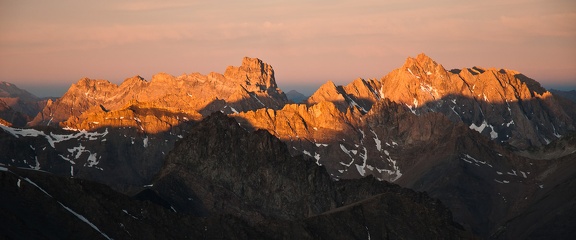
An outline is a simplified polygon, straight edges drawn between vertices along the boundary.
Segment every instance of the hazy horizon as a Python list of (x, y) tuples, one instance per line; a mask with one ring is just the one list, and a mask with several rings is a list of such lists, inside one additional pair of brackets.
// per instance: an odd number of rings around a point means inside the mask
[[(70, 86), (76, 82), (68, 84), (50, 85), (32, 85), (24, 84), (24, 85), (12, 82), (18, 87), (31, 93), (38, 97), (60, 97), (68, 90)], [(277, 83), (280, 89), (285, 93), (291, 90), (295, 90), (307, 96), (312, 95), (322, 84), (326, 83), (329, 79), (324, 82), (320, 83), (314, 83), (307, 85), (292, 85), (289, 83), (284, 83), (280, 80), (277, 80)], [(542, 84), (542, 86), (548, 90), (552, 89), (565, 91), (576, 90), (576, 83), (572, 84), (568, 84), (564, 85), (558, 84), (547, 84), (549, 85)], [(342, 83), (334, 82), (339, 85), (350, 83), (355, 79), (351, 79), (347, 83)], [(118, 82), (110, 81), (119, 85), (122, 81)], [(144, 78), (149, 82), (150, 78)]]
[(108, 80), (119, 85), (127, 77), (140, 75), (147, 79), (161, 71), (177, 76), (186, 73), (224, 72), (226, 65), (239, 66), (243, 56), (257, 57), (273, 66), (276, 72), (277, 81), (283, 90), (311, 91), (329, 80), (339, 84), (345, 84), (359, 77), (379, 79), (392, 70), (401, 66), (405, 59), (424, 52), (447, 69), (478, 66), (511, 69), (518, 71), (538, 81), (544, 86), (563, 86), (576, 89), (576, 2), (567, 0), (498, 1), (494, 0), (467, 2), (448, 0), (430, 2), (421, 0), (399, 1), (325, 1), (224, 1), (165, 1), (145, 0), (81, 2), (60, 0), (50, 1), (0, 1), (0, 81), (11, 82), (38, 95), (62, 94), (69, 86), (83, 77)]

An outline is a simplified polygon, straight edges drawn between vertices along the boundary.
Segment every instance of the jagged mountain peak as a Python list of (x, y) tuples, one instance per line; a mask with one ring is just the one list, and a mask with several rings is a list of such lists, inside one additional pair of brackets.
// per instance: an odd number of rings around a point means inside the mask
[(125, 79), (122, 83), (122, 84), (127, 83), (134, 83), (147, 82), (144, 78), (139, 75), (135, 75), (135, 76), (128, 78)]
[(341, 112), (347, 112), (348, 109), (356, 109), (363, 113), (367, 113), (373, 104), (381, 98), (379, 90), (381, 86), (378, 80), (372, 79), (366, 80), (361, 78), (357, 78), (346, 86), (336, 85), (331, 81), (329, 81), (324, 84), (311, 96), (306, 100), (306, 104), (311, 105), (317, 104), (324, 101), (331, 102), (335, 104)]
[(415, 57), (408, 57), (405, 63), (405, 65), (409, 63), (416, 63), (422, 65), (438, 65), (433, 59), (424, 53), (420, 53)]
[(533, 145), (539, 146), (566, 133), (566, 130), (574, 129), (574, 122), (562, 109), (545, 89), (537, 82), (516, 71), (507, 69), (474, 67), (448, 71), (426, 55), (422, 54), (415, 58), (408, 58), (403, 66), (391, 72), (381, 80), (382, 84), (381, 92), (383, 97), (408, 106), (414, 114), (422, 114), (428, 112), (442, 112), (452, 120), (457, 122), (462, 121), (467, 124), (473, 129), (501, 142), (506, 142), (516, 147), (523, 148)]
[[(421, 53), (416, 58), (408, 57), (403, 66), (399, 69), (399, 73), (404, 77), (415, 79), (422, 81), (429, 82), (433, 80), (438, 76), (446, 73), (446, 69), (431, 58), (423, 53)], [(439, 78), (444, 79), (444, 75)]]
[(242, 61), (242, 65), (238, 67), (233, 66), (229, 66), (223, 75), (227, 78), (242, 81), (244, 81), (244, 84), (248, 86), (254, 85), (263, 89), (272, 88), (278, 88), (274, 76), (274, 71), (272, 67), (268, 64), (257, 58), (244, 57)]
[(318, 90), (308, 98), (306, 102), (310, 105), (312, 105), (318, 103), (322, 101), (344, 101), (344, 97), (338, 92), (337, 87), (334, 82), (333, 82), (329, 80), (318, 88)]

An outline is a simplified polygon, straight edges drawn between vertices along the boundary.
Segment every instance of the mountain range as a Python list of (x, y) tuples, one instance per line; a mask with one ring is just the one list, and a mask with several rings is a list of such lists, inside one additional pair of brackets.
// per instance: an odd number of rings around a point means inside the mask
[[(30, 208), (23, 204), (2, 218), (25, 222), (17, 229), (26, 230), (32, 222), (47, 221), (35, 215), (56, 210), (70, 226), (83, 225), (70, 216), (69, 206), (74, 204), (76, 211), (85, 207), (82, 203), (63, 203), (81, 193), (69, 188), (43, 190), (49, 186), (85, 186), (86, 203), (106, 201), (102, 194), (123, 200), (118, 203), (101, 203), (96, 210), (79, 214), (99, 223), (105, 231), (85, 230), (93, 234), (106, 233), (121, 239), (150, 225), (123, 223), (127, 231), (106, 223), (105, 210), (119, 212), (133, 205), (156, 212), (159, 217), (147, 216), (148, 221), (168, 222), (183, 221), (173, 227), (200, 223), (223, 231), (201, 235), (202, 229), (171, 236), (178, 239), (185, 235), (236, 238), (421, 238), (425, 237), (503, 239), (532, 238), (568, 238), (575, 236), (576, 221), (571, 218), (575, 213), (576, 141), (576, 104), (560, 94), (549, 92), (536, 81), (514, 70), (476, 67), (448, 70), (423, 53), (379, 79), (357, 79), (342, 87), (328, 81), (307, 99), (294, 100), (295, 93), (285, 94), (277, 86), (273, 68), (258, 58), (244, 58), (240, 67), (229, 66), (224, 73), (188, 74), (177, 77), (165, 73), (155, 74), (149, 82), (138, 76), (126, 79), (120, 86), (104, 80), (80, 79), (60, 99), (44, 101), (20, 91), (19, 100), (26, 108), (13, 104), (1, 109), (0, 153), (6, 206), (12, 205), (22, 198), (32, 205), (38, 196), (61, 194), (51, 206)], [(20, 193), (12, 182), (26, 180), (37, 190), (33, 193)], [(13, 85), (3, 82), (2, 98), (13, 98), (18, 92)], [(38, 227), (39, 235), (74, 234), (68, 229), (53, 233)], [(149, 234), (166, 234), (170, 228), (149, 228)]]

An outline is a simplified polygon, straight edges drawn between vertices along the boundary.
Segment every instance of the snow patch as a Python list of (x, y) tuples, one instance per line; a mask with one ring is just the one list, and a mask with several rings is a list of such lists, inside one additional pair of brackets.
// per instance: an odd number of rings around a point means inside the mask
[(437, 96), (439, 96), (438, 91), (433, 87), (432, 86), (425, 83), (420, 83), (420, 87), (421, 91), (429, 93), (435, 100), (436, 95)]
[(340, 146), (341, 150), (347, 154), (351, 159), (351, 162), (347, 164), (342, 162), (339, 163), (347, 167), (351, 166), (351, 165), (354, 161), (354, 159), (350, 153), (352, 152), (346, 148), (343, 144), (340, 144)]
[(407, 71), (413, 76), (415, 76), (413, 72), (412, 72), (410, 68), (407, 68)]
[(97, 159), (97, 153), (90, 153), (89, 158), (88, 156), (87, 163), (84, 165), (88, 167), (93, 167), (98, 165), (99, 161)]
[(404, 104), (410, 109), (410, 110), (413, 114), (417, 115), (416, 113), (416, 109), (418, 106), (418, 101), (415, 97), (413, 100), (413, 105)]
[(77, 218), (86, 223), (101, 234), (104, 237), (111, 240), (111, 238), (106, 235), (106, 234), (99, 230), (97, 226), (96, 226), (88, 220), (83, 216), (77, 213), (60, 202), (58, 201), (59, 204), (68, 211), (77, 217)]
[(36, 170), (40, 170), (40, 164), (37, 158), (37, 156), (35, 156), (35, 166), (31, 167), (33, 166), (30, 166), (31, 169)]
[(359, 156), (362, 158), (363, 164), (361, 165), (356, 164), (356, 167), (361, 176), (365, 176), (366, 174), (365, 167), (366, 169), (367, 161), (367, 151), (366, 147), (363, 147), (364, 153), (360, 153)]
[(484, 120), (481, 125), (478, 126), (473, 123), (469, 126), (470, 129), (475, 130), (480, 133), (482, 133), (486, 127), (489, 127), (491, 129), (490, 136), (492, 140), (498, 138), (498, 134), (494, 129), (494, 127), (486, 122), (486, 120)]
[(137, 220), (139, 220), (139, 218), (138, 218), (133, 215), (129, 213), (128, 212), (128, 211), (123, 209), (122, 211), (126, 214), (133, 218)]
[(381, 146), (382, 141), (378, 138), (377, 134), (372, 130), (369, 130), (374, 134), (375, 138), (373, 138), (375, 142), (377, 150), (380, 151), (382, 151), (382, 144)]
[(255, 99), (263, 106), (264, 106), (266, 105), (262, 102), (260, 100), (256, 95), (257, 94), (250, 94), (253, 98), (254, 96), (254, 100)]
[(552, 125), (553, 130), (553, 134), (556, 138), (560, 138), (563, 136), (559, 134), (558, 134), (554, 126), (555, 125)]
[[(55, 144), (64, 141), (75, 139), (97, 140), (100, 137), (107, 136), (108, 132), (107, 128), (103, 133), (94, 132), (90, 132), (83, 130), (77, 132), (73, 134), (55, 134), (51, 133), (47, 134), (45, 132), (30, 128), (30, 129), (11, 128), (0, 124), (0, 128), (17, 138), (22, 137), (45, 137), (52, 148), (55, 148)], [(68, 130), (72, 130), (69, 127)]]
[(388, 174), (390, 177), (390, 182), (393, 182), (399, 179), (402, 175), (402, 172), (401, 174), (398, 164), (397, 166), (397, 161), (392, 159), (390, 156), (389, 152), (386, 150), (384, 150), (384, 152), (387, 156), (386, 160), (391, 164), (392, 170), (386, 169), (382, 169), (376, 168), (376, 170), (380, 173), (384, 172)]
[(363, 113), (367, 113), (368, 111), (366, 109), (359, 105), (353, 100), (347, 96), (345, 97), (350, 100), (350, 106), (353, 107), (355, 106), (356, 107), (362, 111)]
[(506, 126), (509, 127), (510, 127), (511, 124), (515, 124), (513, 119), (511, 119), (510, 122), (506, 123)]
[(493, 166), (485, 161), (478, 160), (471, 156), (467, 154), (463, 154), (463, 158), (462, 156), (460, 159), (468, 163), (478, 165), (476, 166), (480, 166), (480, 164), (490, 166), (488, 167), (493, 167)]

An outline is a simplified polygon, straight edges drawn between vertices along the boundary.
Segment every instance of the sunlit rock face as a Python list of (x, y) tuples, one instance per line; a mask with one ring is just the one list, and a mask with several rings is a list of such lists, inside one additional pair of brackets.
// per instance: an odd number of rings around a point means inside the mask
[(393, 71), (381, 79), (382, 85), (382, 97), (406, 105), (416, 114), (421, 114), (427, 112), (440, 112), (453, 121), (462, 121), (471, 128), (497, 141), (506, 143), (522, 149), (532, 146), (542, 146), (574, 129), (574, 121), (563, 109), (551, 93), (542, 88), (539, 83), (513, 70), (474, 67), (448, 71), (423, 53), (414, 58), (408, 58), (402, 67)]
[[(31, 125), (46, 125), (67, 127), (79, 129), (91, 129), (109, 126), (142, 125), (134, 121), (132, 115), (137, 114), (133, 109), (150, 109), (147, 115), (154, 115), (142, 126), (146, 132), (155, 132), (164, 131), (184, 120), (182, 117), (196, 120), (215, 111), (230, 113), (251, 110), (265, 107), (276, 109), (283, 107), (288, 101), (285, 95), (276, 85), (273, 68), (259, 59), (245, 57), (240, 67), (228, 67), (224, 75), (214, 72), (204, 75), (197, 73), (187, 74), (177, 77), (164, 73), (155, 74), (149, 82), (139, 76), (126, 79), (122, 84), (117, 85), (104, 80), (95, 80), (84, 78), (72, 85), (70, 89), (60, 99), (49, 105), (32, 121)], [(138, 116), (141, 120), (151, 116)], [(124, 117), (122, 121), (118, 121), (120, 117)]]

